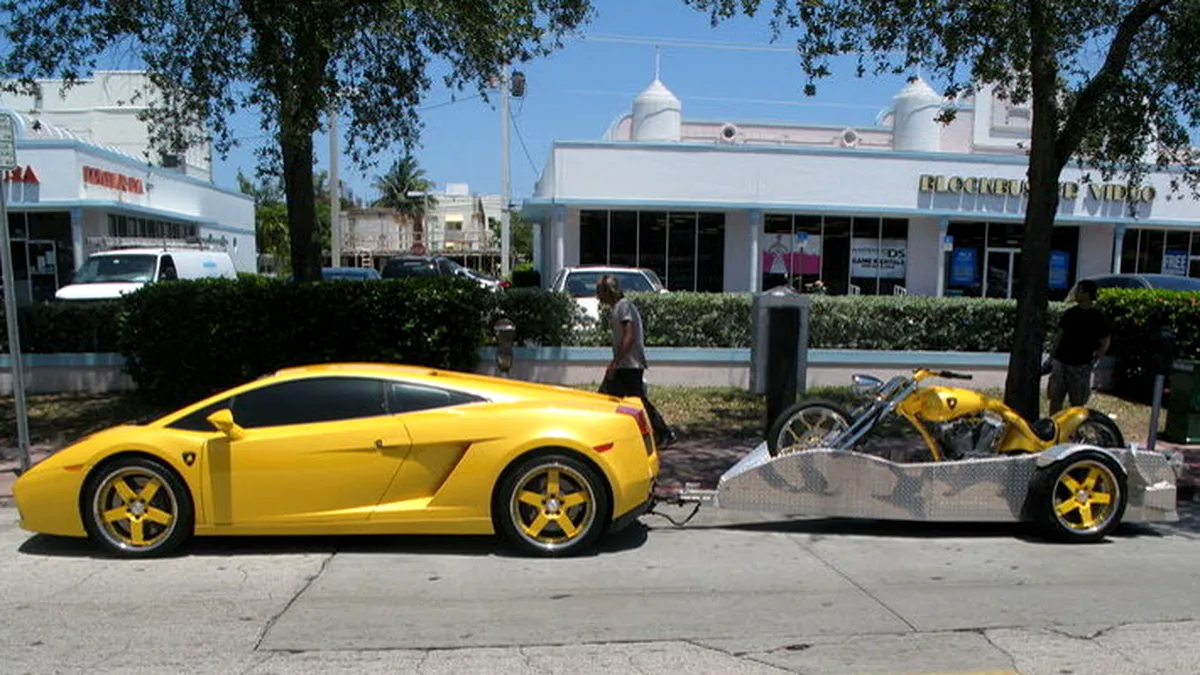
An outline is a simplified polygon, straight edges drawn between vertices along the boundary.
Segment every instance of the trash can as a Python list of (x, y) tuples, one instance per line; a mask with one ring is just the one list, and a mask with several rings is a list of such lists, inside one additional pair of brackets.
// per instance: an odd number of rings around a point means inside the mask
[(1163, 437), (1173, 442), (1187, 444), (1200, 443), (1200, 387), (1197, 381), (1197, 366), (1200, 362), (1192, 360), (1176, 360), (1170, 378), (1170, 394), (1167, 409), (1168, 414)]

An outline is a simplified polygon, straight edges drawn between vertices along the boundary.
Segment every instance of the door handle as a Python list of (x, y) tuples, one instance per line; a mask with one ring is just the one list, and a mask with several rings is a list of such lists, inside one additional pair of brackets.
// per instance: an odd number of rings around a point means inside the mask
[(387, 448), (393, 447), (397, 447), (404, 444), (401, 442), (397, 442), (392, 440), (384, 439), (377, 439), (375, 442), (375, 447), (380, 450)]

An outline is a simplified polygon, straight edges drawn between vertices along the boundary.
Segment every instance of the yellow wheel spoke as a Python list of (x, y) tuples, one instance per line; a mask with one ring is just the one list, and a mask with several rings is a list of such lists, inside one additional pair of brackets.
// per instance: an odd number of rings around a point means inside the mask
[(532, 523), (524, 527), (525, 532), (532, 537), (539, 537), (549, 522), (549, 518), (543, 513), (539, 513)]
[(155, 479), (151, 479), (142, 489), (138, 496), (141, 500), (147, 503), (151, 501), (161, 486), (160, 480)]
[(132, 543), (137, 546), (141, 546), (145, 544), (144, 531), (144, 523), (143, 519), (138, 518), (131, 521), (130, 536)]
[(145, 518), (146, 519), (164, 526), (170, 525), (173, 519), (172, 515), (166, 512), (150, 506), (147, 511)]
[(544, 498), (542, 495), (531, 491), (525, 490), (518, 493), (518, 502), (540, 508), (543, 506)]
[(1101, 470), (1093, 466), (1089, 471), (1087, 476), (1082, 486), (1086, 490), (1090, 491), (1094, 489), (1097, 481), (1101, 475)]
[(1069, 475), (1065, 474), (1061, 477), (1061, 482), (1073, 493), (1080, 491), (1081, 486), (1074, 478)]
[(1090, 497), (1090, 501), (1094, 504), (1108, 504), (1112, 503), (1112, 494), (1101, 492), (1093, 492)]
[(1074, 499), (1069, 499), (1059, 503), (1055, 507), (1056, 512), (1061, 516), (1065, 516), (1080, 506)]
[(562, 501), (563, 508), (570, 508), (588, 503), (588, 498), (586, 492), (578, 492), (563, 496)]
[(560, 514), (557, 519), (556, 522), (568, 538), (573, 538), (578, 534), (579, 530), (566, 514)]
[(113, 482), (113, 487), (120, 497), (125, 503), (128, 503), (136, 498), (136, 495), (130, 487), (125, 482), (123, 478), (118, 477)]
[(125, 506), (120, 506), (104, 512), (102, 517), (105, 522), (115, 522), (127, 519), (128, 517), (128, 512)]
[(1086, 503), (1079, 506), (1081, 522), (1080, 525), (1084, 528), (1091, 528), (1096, 525), (1096, 521), (1092, 513), (1091, 503)]
[(558, 494), (560, 490), (560, 470), (556, 469), (550, 469), (547, 474), (547, 492), (551, 495)]

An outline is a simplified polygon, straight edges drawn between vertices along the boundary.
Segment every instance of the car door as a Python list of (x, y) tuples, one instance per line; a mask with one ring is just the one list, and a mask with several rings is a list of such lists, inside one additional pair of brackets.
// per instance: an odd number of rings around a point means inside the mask
[(272, 384), (235, 395), (228, 405), (241, 432), (239, 439), (221, 435), (210, 441), (207, 449), (208, 489), (214, 525), (253, 529), (264, 527), (347, 524), (367, 521), (410, 450), (409, 436), (402, 422), (387, 412), (385, 380), (362, 377), (315, 377)]

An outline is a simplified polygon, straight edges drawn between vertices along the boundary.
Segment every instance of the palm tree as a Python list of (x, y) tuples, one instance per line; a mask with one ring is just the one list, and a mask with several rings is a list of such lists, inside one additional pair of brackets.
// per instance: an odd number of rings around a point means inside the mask
[[(399, 213), (408, 217), (413, 223), (414, 233), (421, 233), (426, 210), (436, 205), (436, 198), (428, 194), (434, 189), (434, 183), (426, 178), (424, 170), (419, 167), (415, 158), (409, 154), (394, 162), (390, 170), (385, 174), (376, 178), (373, 187), (380, 193), (380, 197), (373, 202), (373, 206), (395, 209)], [(421, 196), (409, 196), (411, 193), (425, 193)]]

